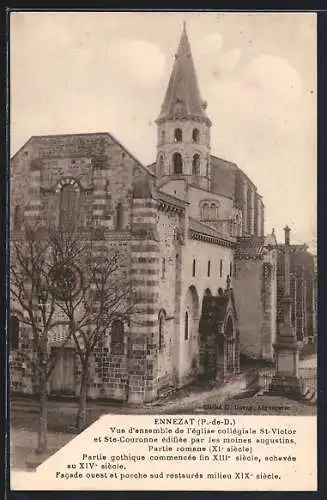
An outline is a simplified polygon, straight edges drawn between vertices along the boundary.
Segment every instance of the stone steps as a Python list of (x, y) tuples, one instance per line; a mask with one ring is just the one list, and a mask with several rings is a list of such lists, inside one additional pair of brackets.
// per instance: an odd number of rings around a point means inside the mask
[(160, 390), (158, 394), (158, 399), (163, 399), (168, 397), (172, 395), (176, 390), (174, 386), (169, 386)]
[[(313, 405), (317, 403), (317, 392), (313, 389), (311, 389), (305, 386), (304, 385), (301, 391), (301, 400), (304, 402), (308, 403), (313, 404)], [(268, 393), (269, 391), (264, 388), (259, 388), (259, 390), (254, 394), (257, 396), (262, 396)]]

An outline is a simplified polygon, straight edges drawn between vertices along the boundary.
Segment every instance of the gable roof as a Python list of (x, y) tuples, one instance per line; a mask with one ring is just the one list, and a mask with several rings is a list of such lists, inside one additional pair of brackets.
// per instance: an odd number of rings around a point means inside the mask
[(124, 145), (111, 134), (108, 132), (92, 132), (88, 133), (83, 133), (61, 134), (37, 135), (31, 136), (17, 152), (12, 156), (11, 161), (15, 159), (22, 150), (34, 140), (47, 139), (51, 139), (51, 138), (55, 139), (69, 137), (90, 137), (103, 136), (109, 138), (112, 142), (116, 143), (119, 147), (133, 159), (137, 165), (141, 167), (144, 171), (152, 177), (155, 177), (155, 174), (146, 166), (141, 163)]

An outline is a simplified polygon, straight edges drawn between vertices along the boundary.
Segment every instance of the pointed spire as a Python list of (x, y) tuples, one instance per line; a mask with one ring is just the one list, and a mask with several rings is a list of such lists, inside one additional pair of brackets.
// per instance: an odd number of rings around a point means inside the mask
[(206, 115), (206, 102), (203, 101), (200, 94), (189, 41), (186, 28), (186, 22), (183, 20), (183, 28), (181, 37), (170, 78), (166, 92), (160, 115), (158, 120), (177, 117), (184, 118), (196, 117), (210, 122)]

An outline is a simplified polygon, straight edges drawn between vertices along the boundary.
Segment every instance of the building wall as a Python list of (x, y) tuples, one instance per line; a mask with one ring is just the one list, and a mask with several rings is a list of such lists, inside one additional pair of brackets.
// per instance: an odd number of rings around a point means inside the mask
[(166, 208), (159, 211), (158, 216), (158, 226), (160, 262), (158, 290), (158, 312), (162, 310), (165, 312), (165, 320), (163, 324), (163, 342), (158, 354), (158, 386), (159, 390), (164, 387), (174, 385), (174, 379), (177, 368), (174, 354), (177, 341), (176, 336), (176, 322), (179, 320), (176, 305), (176, 299), (179, 298), (178, 281), (178, 277), (179, 271), (178, 267), (180, 248), (180, 244), (177, 231), (182, 225), (182, 215), (170, 209)]
[(273, 347), (276, 337), (276, 287), (277, 283), (276, 276), (276, 256), (273, 251), (266, 253), (263, 259), (237, 259), (235, 262), (236, 274), (233, 285), (239, 324), (241, 353), (251, 358), (273, 360), (274, 352)]
[[(208, 179), (206, 179), (208, 172), (210, 145), (210, 128), (203, 122), (188, 120), (164, 120), (158, 127), (158, 140), (157, 153), (158, 159), (163, 156), (163, 164), (161, 169), (157, 160), (157, 176), (161, 177), (164, 175), (174, 175), (173, 166), (173, 153), (180, 153), (183, 159), (183, 175), (192, 176), (192, 163), (193, 155), (199, 154), (200, 160), (199, 176), (203, 185), (207, 187), (208, 183)], [(182, 130), (182, 141), (177, 143), (174, 139), (174, 134), (176, 129)], [(192, 132), (196, 128), (199, 132), (198, 142), (193, 142), (192, 137)]]
[(201, 219), (201, 213), (200, 202), (206, 200), (211, 201), (215, 201), (218, 203), (219, 211), (219, 219), (228, 219), (235, 215), (234, 203), (232, 199), (213, 193), (190, 186), (189, 185), (188, 194), (188, 200), (190, 204), (189, 213), (191, 217), (197, 219)]
[(260, 358), (262, 354), (261, 345), (261, 335), (262, 313), (261, 296), (262, 264), (262, 260), (255, 260), (250, 259), (246, 260), (236, 260), (235, 264), (236, 270), (236, 275), (233, 286), (235, 293), (236, 310), (238, 315), (240, 335), (240, 345), (241, 353), (249, 357)]
[[(182, 277), (180, 317), (181, 319), (179, 327), (179, 344), (178, 348), (179, 356), (179, 368), (178, 373), (179, 385), (183, 385), (194, 379), (198, 373), (199, 367), (199, 338), (198, 325), (201, 313), (202, 301), (206, 290), (210, 290), (211, 295), (216, 295), (219, 288), (225, 289), (227, 277), (230, 273), (230, 266), (233, 270), (233, 251), (231, 248), (192, 239), (188, 239), (182, 249)], [(190, 287), (194, 296), (194, 301), (197, 305), (194, 322), (190, 327), (190, 333), (189, 338), (185, 340), (185, 310), (192, 307), (190, 293)], [(192, 276), (193, 266), (193, 260), (195, 260), (195, 276)], [(208, 261), (210, 261), (210, 276), (208, 276)], [(220, 261), (222, 261), (222, 276), (220, 276)]]
[(131, 190), (134, 167), (138, 167), (137, 161), (108, 134), (87, 134), (83, 135), (38, 137), (31, 139), (27, 144), (13, 159), (11, 169), (11, 183), (12, 199), (11, 210), (12, 216), (17, 204), (29, 209), (32, 219), (36, 215), (35, 206), (39, 205), (43, 216), (47, 216), (51, 219), (57, 216), (59, 201), (58, 183), (71, 178), (78, 182), (81, 187), (81, 203), (82, 209), (81, 224), (86, 226), (98, 219), (109, 229), (115, 229), (116, 215), (115, 211), (118, 203), (122, 204), (124, 216), (122, 229), (126, 230), (130, 229), (131, 211)]
[[(260, 355), (268, 355), (259, 340), (260, 328), (273, 330), (271, 315), (263, 316), (260, 304), (262, 300), (261, 273), (258, 262), (236, 263), (236, 277), (234, 277), (234, 251), (229, 244), (220, 245), (197, 239), (191, 239), (188, 232), (188, 217), (200, 219), (200, 201), (215, 200), (219, 205), (219, 218), (226, 219), (234, 216), (237, 210), (233, 199), (187, 185), (184, 180), (172, 180), (161, 188), (164, 192), (188, 201), (188, 206), (184, 209), (174, 209), (168, 204), (162, 207), (153, 192), (153, 178), (142, 169), (134, 158), (108, 134), (86, 134), (78, 136), (56, 136), (32, 138), (12, 160), (12, 214), (17, 205), (22, 206), (27, 220), (35, 220), (35, 214), (58, 223), (60, 189), (66, 182), (77, 183), (81, 200), (80, 225), (88, 229), (102, 228), (102, 236), (98, 242), (99, 250), (116, 246), (122, 250), (128, 263), (125, 268), (140, 298), (140, 302), (129, 323), (124, 325), (124, 348), (121, 354), (111, 353), (110, 331), (97, 347), (92, 357), (89, 396), (93, 398), (102, 397), (139, 403), (153, 400), (164, 387), (185, 385), (195, 379), (199, 372), (199, 336), (198, 327), (204, 294), (209, 290), (215, 296), (219, 288), (226, 289), (227, 276), (231, 275), (231, 284), (235, 291), (241, 336), (245, 350), (257, 355), (260, 344)], [(17, 390), (31, 392), (35, 389), (30, 372), (25, 368), (24, 374), (16, 385)], [(165, 313), (164, 338), (160, 350), (158, 314), (162, 309)], [(76, 357), (75, 370), (75, 394), (78, 394), (81, 369)], [(123, 206), (123, 225), (116, 228), (118, 202)], [(266, 301), (273, 310), (273, 290), (266, 286)], [(13, 364), (21, 371), (21, 356), (17, 352), (13, 356)], [(189, 313), (189, 338), (185, 338), (185, 311)], [(193, 276), (193, 263), (195, 259), (195, 276)], [(210, 274), (208, 277), (208, 261), (210, 261)]]

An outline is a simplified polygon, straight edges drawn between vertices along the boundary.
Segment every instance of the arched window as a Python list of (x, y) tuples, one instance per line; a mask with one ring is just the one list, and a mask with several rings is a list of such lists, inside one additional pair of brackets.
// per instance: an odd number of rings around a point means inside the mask
[(210, 209), (210, 218), (211, 220), (215, 220), (219, 217), (217, 217), (218, 209), (216, 204), (212, 203)]
[(196, 261), (197, 260), (193, 259), (192, 274), (193, 277), (195, 277), (196, 267)]
[(209, 205), (208, 203), (204, 203), (202, 207), (202, 219), (204, 220), (208, 220), (209, 218)]
[(211, 263), (210, 259), (209, 261), (208, 259), (207, 270), (207, 276), (210, 277)]
[(182, 174), (183, 170), (183, 162), (181, 154), (176, 152), (176, 153), (173, 154), (173, 169), (174, 175), (178, 175)]
[(18, 349), (19, 343), (19, 320), (16, 316), (12, 315), (11, 317), (10, 315), (9, 332), (9, 337), (10, 345), (12, 349)]
[(123, 354), (124, 348), (124, 326), (122, 321), (120, 320), (114, 320), (111, 327), (111, 353), (114, 354)]
[(220, 263), (220, 271), (219, 273), (221, 278), (223, 274), (223, 261), (221, 258)]
[(174, 140), (175, 144), (177, 142), (182, 142), (183, 138), (183, 134), (181, 129), (180, 128), (176, 128), (174, 132)]
[(189, 336), (189, 315), (188, 311), (185, 312), (184, 325), (184, 339), (187, 340), (188, 340)]
[(123, 227), (123, 208), (122, 203), (118, 203), (116, 209), (116, 228), (117, 230), (121, 230)]
[(76, 188), (71, 184), (67, 184), (62, 187), (60, 193), (60, 217), (59, 224), (60, 222), (60, 227), (66, 230), (75, 230), (77, 226), (78, 222), (79, 210), (79, 193)]
[(163, 348), (164, 344), (164, 327), (166, 315), (164, 310), (160, 310), (159, 313), (158, 318), (159, 336), (158, 346), (160, 351)]
[(193, 129), (192, 134), (192, 139), (193, 143), (197, 143), (199, 142), (199, 138), (200, 134), (198, 129), (194, 128), (196, 129)]
[(193, 157), (192, 164), (192, 175), (199, 175), (200, 173), (200, 156), (199, 154), (195, 154)]

